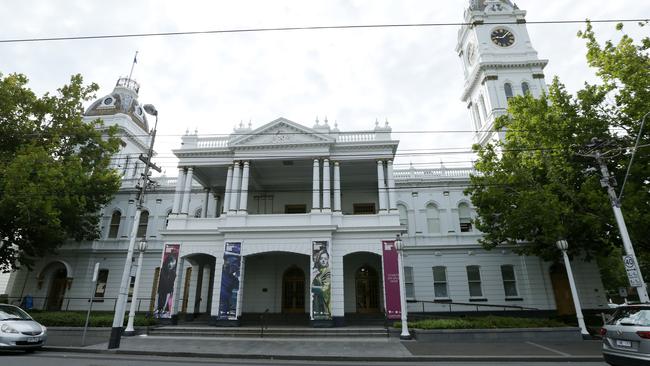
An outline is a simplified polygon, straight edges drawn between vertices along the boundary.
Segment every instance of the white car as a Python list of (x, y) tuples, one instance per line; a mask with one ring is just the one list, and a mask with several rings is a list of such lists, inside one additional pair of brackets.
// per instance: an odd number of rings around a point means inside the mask
[(12, 305), (4, 304), (0, 304), (0, 350), (5, 349), (32, 351), (42, 347), (45, 343), (47, 339), (47, 329), (43, 326), (34, 320), (24, 311), (20, 308)]

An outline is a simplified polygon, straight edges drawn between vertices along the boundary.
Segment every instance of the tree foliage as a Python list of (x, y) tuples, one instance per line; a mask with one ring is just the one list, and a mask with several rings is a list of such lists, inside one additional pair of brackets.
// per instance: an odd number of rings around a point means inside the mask
[(100, 207), (109, 201), (119, 187), (119, 176), (109, 166), (111, 155), (118, 150), (119, 142), (113, 129), (105, 129), (100, 120), (89, 123), (82, 121), (83, 102), (89, 100), (97, 89), (95, 83), (85, 87), (81, 75), (72, 76), (69, 84), (58, 89), (57, 95), (46, 94), (39, 98), (27, 85), (28, 81), (24, 75), (16, 74), (6, 76), (0, 75), (0, 269), (5, 270), (23, 265), (30, 267), (35, 258), (50, 255), (68, 239), (91, 240), (97, 237)]
[[(613, 248), (622, 244), (605, 189), (600, 184), (600, 172), (594, 159), (585, 156), (586, 146), (594, 137), (608, 142), (605, 150), (610, 171), (620, 184), (624, 179), (632, 147), (639, 132), (641, 120), (650, 109), (650, 61), (648, 54), (650, 39), (645, 38), (638, 45), (624, 33), (617, 43), (608, 41), (600, 45), (590, 24), (579, 34), (587, 43), (587, 61), (601, 81), (594, 85), (586, 83), (575, 95), (569, 94), (556, 77), (546, 93), (537, 99), (529, 95), (509, 99), (508, 114), (496, 120), (495, 129), (506, 129), (504, 141), (474, 147), (479, 157), (475, 167), (478, 173), (472, 177), (470, 186), (467, 190), (477, 211), (476, 227), (486, 234), (480, 243), (487, 249), (501, 245), (512, 245), (519, 254), (534, 254), (548, 260), (556, 260), (559, 254), (554, 242), (565, 237), (569, 243), (569, 252), (590, 257), (608, 255)], [(637, 254), (650, 251), (650, 156), (648, 146), (638, 149), (624, 192), (622, 207)], [(648, 145), (650, 128), (644, 128), (640, 145)]]

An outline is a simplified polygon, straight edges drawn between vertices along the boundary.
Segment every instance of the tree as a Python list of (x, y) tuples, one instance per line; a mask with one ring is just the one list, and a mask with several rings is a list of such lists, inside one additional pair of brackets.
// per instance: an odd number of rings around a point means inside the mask
[[(521, 254), (538, 255), (547, 260), (556, 260), (560, 255), (554, 244), (560, 238), (568, 239), (570, 252), (590, 257), (607, 255), (621, 242), (606, 192), (600, 185), (600, 174), (594, 159), (584, 156), (587, 144), (595, 137), (608, 142), (609, 168), (619, 183), (623, 182), (632, 147), (638, 134), (642, 116), (650, 110), (650, 61), (648, 54), (650, 39), (644, 38), (638, 46), (628, 35), (623, 35), (617, 45), (608, 40), (602, 47), (597, 40), (590, 24), (578, 35), (587, 41), (587, 60), (602, 81), (595, 85), (586, 84), (575, 96), (570, 95), (556, 77), (550, 86), (548, 93), (537, 99), (529, 95), (516, 97), (509, 101), (508, 114), (496, 120), (495, 130), (506, 129), (505, 140), (484, 146), (473, 146), (479, 157), (467, 192), (477, 210), (476, 227), (486, 234), (480, 242), (486, 249), (506, 244)], [(639, 149), (626, 184), (622, 207), (637, 253), (648, 252), (650, 245), (650, 156)], [(644, 129), (640, 145), (648, 145), (648, 129)]]
[(105, 128), (100, 120), (89, 123), (82, 121), (83, 102), (91, 99), (98, 87), (95, 83), (84, 87), (81, 75), (72, 76), (69, 84), (58, 89), (57, 95), (46, 94), (40, 98), (27, 87), (28, 80), (24, 75), (16, 74), (6, 76), (0, 75), (0, 270), (7, 270), (21, 266), (31, 267), (35, 258), (50, 255), (68, 239), (81, 240), (92, 240), (98, 236), (100, 208), (109, 201), (119, 187), (120, 179), (117, 173), (109, 167), (111, 155), (118, 151), (119, 139), (115, 137), (115, 128)]

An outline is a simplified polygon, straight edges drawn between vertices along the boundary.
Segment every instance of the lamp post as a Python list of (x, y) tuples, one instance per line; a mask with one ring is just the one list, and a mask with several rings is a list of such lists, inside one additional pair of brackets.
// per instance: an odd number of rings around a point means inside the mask
[(142, 174), (143, 180), (138, 197), (136, 211), (134, 216), (128, 249), (123, 272), (120, 284), (120, 290), (116, 301), (114, 318), (108, 345), (108, 349), (119, 348), (121, 337), (127, 298), (128, 298), (128, 287), (131, 269), (133, 254), (138, 227), (147, 186), (149, 182), (149, 170), (152, 168), (158, 171), (161, 169), (151, 164), (158, 120), (158, 112), (154, 106), (150, 104), (143, 105), (145, 112), (155, 117), (155, 123), (151, 135), (150, 145), (146, 157), (140, 156), (140, 160), (145, 162), (144, 174)]
[(396, 248), (398, 252), (399, 283), (400, 289), (400, 296), (401, 318), (401, 330), (400, 339), (405, 340), (410, 340), (411, 336), (408, 330), (407, 315), (407, 306), (405, 290), (404, 274), (403, 265), (403, 243), (400, 234), (397, 234), (395, 242)]
[(563, 257), (571, 290), (575, 309), (579, 327), (583, 336), (589, 336), (584, 320), (580, 304), (576, 287), (568, 255), (567, 256), (568, 242), (565, 240), (558, 240), (556, 243), (557, 248), (561, 250)]
[(124, 332), (124, 336), (132, 336), (136, 334), (134, 327), (134, 321), (136, 309), (136, 305), (139, 289), (139, 285), (144, 253), (147, 247), (147, 242), (145, 238), (142, 238), (139, 243), (139, 254), (134, 286), (131, 303), (127, 326)]

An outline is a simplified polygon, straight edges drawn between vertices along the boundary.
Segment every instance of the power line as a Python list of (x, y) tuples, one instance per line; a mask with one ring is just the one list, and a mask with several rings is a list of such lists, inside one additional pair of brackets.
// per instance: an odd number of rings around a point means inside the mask
[[(0, 39), (0, 43), (16, 43), (85, 40), (130, 38), (153, 37), (183, 36), (198, 35), (241, 33), (277, 32), (296, 31), (343, 30), (389, 28), (443, 27), (452, 26), (472, 26), (489, 25), (520, 24), (515, 22), (481, 23), (477, 22), (473, 23), (461, 22), (444, 22), (442, 23), (420, 23), (386, 24), (348, 25), (316, 26), (288, 27), (254, 28), (248, 28), (213, 30), (191, 31), (165, 32), (133, 33), (117, 34), (106, 34), (83, 36), (44, 37), (26, 38)], [(647, 22), (649, 18), (633, 18), (631, 19), (607, 19), (585, 20), (554, 20), (532, 21), (527, 22), (527, 24), (575, 24), (591, 22), (592, 23), (604, 23)]]

